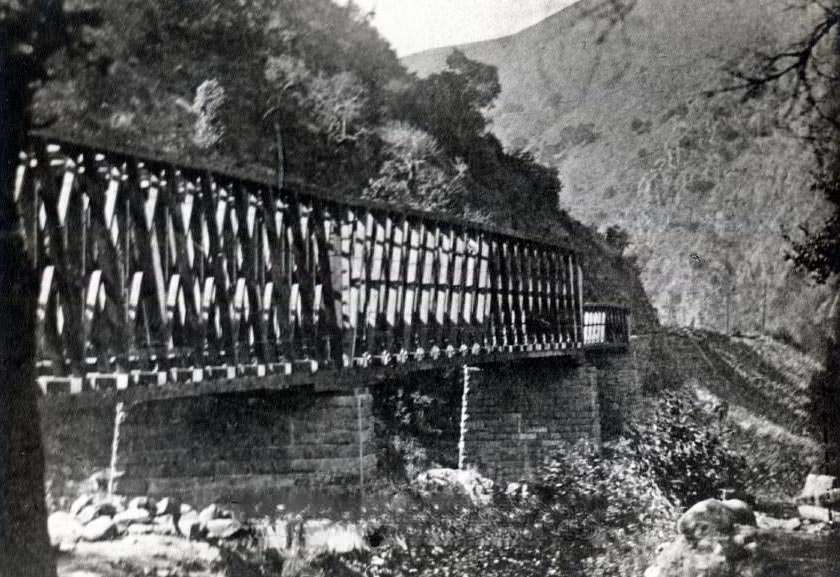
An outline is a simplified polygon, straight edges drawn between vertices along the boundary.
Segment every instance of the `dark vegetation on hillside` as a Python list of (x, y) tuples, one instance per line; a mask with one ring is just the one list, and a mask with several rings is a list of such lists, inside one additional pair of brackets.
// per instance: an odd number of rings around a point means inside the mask
[(639, 326), (656, 323), (634, 270), (602, 236), (579, 224), (556, 205), (562, 187), (555, 171), (538, 163), (532, 153), (506, 149), (490, 131), (485, 113), (500, 93), (496, 69), (469, 59), (457, 52), (450, 56), (441, 72), (420, 80), (406, 71), (389, 46), (352, 2), (338, 4), (328, 0), (256, 0), (234, 3), (217, 0), (80, 0), (76, 3), (99, 10), (103, 25), (81, 31), (90, 49), (83, 55), (66, 49), (50, 60), (51, 81), (43, 85), (35, 101), (36, 122), (64, 135), (182, 158), (269, 176), (276, 168), (275, 123), (283, 142), (287, 179), (341, 195), (362, 196), (489, 222), (566, 242), (583, 252), (589, 274), (588, 299), (623, 301), (634, 306)]

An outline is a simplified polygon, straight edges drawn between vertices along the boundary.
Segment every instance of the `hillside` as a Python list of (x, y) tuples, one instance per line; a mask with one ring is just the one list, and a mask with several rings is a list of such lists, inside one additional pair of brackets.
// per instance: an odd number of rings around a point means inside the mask
[[(777, 124), (773, 94), (746, 104), (730, 93), (707, 98), (703, 92), (731, 83), (724, 67), (757, 49), (769, 51), (790, 41), (806, 24), (809, 14), (788, 8), (786, 0), (639, 0), (632, 13), (598, 42), (606, 24), (588, 15), (596, 0), (584, 0), (530, 28), (509, 37), (460, 47), (469, 57), (498, 67), (503, 92), (491, 110), (492, 130), (508, 148), (530, 150), (540, 160), (556, 167), (564, 185), (559, 204), (575, 217), (602, 230), (616, 224), (631, 234), (629, 254), (638, 257), (644, 285), (664, 322), (724, 331), (728, 304), (731, 328), (742, 331), (786, 331), (812, 345), (831, 307), (831, 290), (807, 285), (786, 263), (783, 230), (795, 235), (799, 223), (819, 221), (826, 205), (809, 187), (810, 156), (800, 141)], [(450, 49), (439, 49), (403, 58), (404, 63), (422, 76), (439, 69)]]
[(718, 415), (729, 445), (743, 456), (748, 466), (747, 490), (766, 502), (785, 502), (798, 493), (808, 472), (823, 459), (823, 452), (811, 426), (807, 406), (809, 385), (823, 367), (810, 356), (772, 337), (728, 337), (704, 331), (680, 329), (652, 335), (650, 364), (641, 366), (640, 375), (650, 400), (658, 398), (663, 390), (677, 388), (689, 393), (710, 412)]

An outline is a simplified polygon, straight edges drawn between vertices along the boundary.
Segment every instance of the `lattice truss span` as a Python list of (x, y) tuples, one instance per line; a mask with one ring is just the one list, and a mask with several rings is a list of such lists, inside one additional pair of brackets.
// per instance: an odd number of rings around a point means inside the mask
[[(277, 188), (267, 182), (36, 136), (17, 167), (14, 196), (40, 277), (38, 304), (40, 370), (44, 386), (61, 380), (74, 391), (90, 388), (256, 376), (448, 361), (460, 357), (529, 352), (553, 353), (577, 349), (606, 333), (584, 332), (581, 262), (576, 254), (557, 245), (488, 227), (373, 203), (353, 202)], [(626, 324), (626, 313), (609, 315)]]

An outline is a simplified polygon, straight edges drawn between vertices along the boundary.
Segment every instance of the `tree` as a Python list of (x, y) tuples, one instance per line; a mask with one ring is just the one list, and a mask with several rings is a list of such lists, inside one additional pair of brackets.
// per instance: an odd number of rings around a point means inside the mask
[(467, 183), (467, 167), (462, 162), (452, 161), (444, 153), (433, 136), (404, 122), (390, 122), (379, 130), (379, 136), (384, 143), (385, 158), (376, 177), (371, 180), (362, 195), (379, 200), (410, 206), (416, 209), (463, 214)]
[(34, 86), (47, 78), (46, 62), (61, 46), (81, 51), (75, 32), (82, 25), (96, 23), (96, 13), (86, 12), (65, 13), (61, 0), (11, 0), (0, 3), (0, 574), (7, 576), (44, 576), (56, 574), (46, 524), (46, 507), (44, 497), (44, 461), (40, 431), (35, 380), (35, 308), (37, 289), (37, 278), (24, 248), (24, 242), (12, 200), (13, 174), (32, 121), (32, 98)]
[[(784, 94), (786, 103), (783, 115), (805, 124), (805, 137), (812, 147), (816, 161), (813, 187), (823, 193), (832, 210), (818, 231), (801, 226), (804, 238), (800, 240), (790, 240), (792, 249), (788, 257), (798, 269), (819, 283), (836, 282), (840, 273), (840, 1), (802, 0), (801, 9), (812, 8), (818, 15), (802, 38), (775, 54), (762, 55), (732, 71), (738, 82), (726, 90), (741, 90), (747, 98), (759, 97), (769, 89)], [(824, 369), (812, 379), (810, 391), (810, 407), (814, 427), (822, 436), (825, 447), (825, 467), (828, 472), (840, 473), (840, 312), (835, 305), (831, 320), (831, 333), (824, 345)]]
[(513, 228), (527, 228), (533, 232), (557, 233), (558, 211), (557, 201), (561, 185), (556, 171), (539, 164), (530, 153), (518, 150), (506, 151), (496, 137), (488, 131), (489, 123), (483, 114), (494, 102), (501, 90), (496, 67), (472, 60), (456, 48), (448, 57), (446, 69), (404, 86), (392, 99), (390, 115), (408, 121), (433, 137), (445, 153), (459, 161), (467, 169), (461, 182), (466, 183), (464, 208), (469, 215), (487, 215), (498, 224)]
[[(792, 14), (807, 20), (810, 24), (800, 38), (775, 53), (757, 53), (729, 67), (730, 79), (726, 86), (708, 87), (707, 96), (728, 92), (739, 94), (746, 100), (759, 98), (771, 92), (781, 96), (780, 117), (787, 120), (811, 148), (816, 162), (812, 187), (823, 194), (832, 209), (816, 231), (800, 224), (801, 237), (797, 239), (787, 236), (791, 249), (787, 257), (799, 271), (819, 283), (833, 283), (836, 287), (840, 277), (840, 0), (799, 0), (790, 8)], [(810, 403), (814, 429), (822, 435), (826, 448), (826, 468), (840, 473), (840, 294), (835, 299), (831, 330), (822, 350), (825, 370), (815, 376), (811, 384)], [(599, 0), (583, 13), (582, 17), (594, 17), (601, 25), (600, 41), (626, 19), (635, 7), (637, 0)]]
[(489, 107), (501, 91), (496, 68), (469, 59), (457, 48), (447, 58), (447, 69), (416, 81), (402, 102), (398, 102), (399, 112), (404, 111), (412, 122), (435, 136), (444, 148), (453, 155), (466, 156), (473, 151), (476, 143), (485, 133), (488, 123), (481, 110)]

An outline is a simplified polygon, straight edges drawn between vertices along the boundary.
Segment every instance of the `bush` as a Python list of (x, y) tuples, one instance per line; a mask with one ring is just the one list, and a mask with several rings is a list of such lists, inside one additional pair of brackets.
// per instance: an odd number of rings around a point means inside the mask
[[(340, 565), (342, 574), (371, 577), (480, 575), (491, 577), (526, 577), (552, 575), (600, 577), (640, 576), (653, 559), (658, 545), (672, 538), (679, 507), (716, 494), (721, 488), (739, 485), (744, 463), (729, 449), (714, 415), (685, 393), (668, 392), (653, 405), (650, 416), (625, 436), (600, 448), (586, 442), (563, 446), (534, 472), (532, 478), (517, 485), (496, 486), (490, 506), (475, 506), (467, 499), (431, 499), (415, 486), (390, 486), (368, 499), (380, 510), (368, 510), (367, 523), (373, 551), (330, 560)], [(420, 396), (394, 394), (394, 416), (412, 421), (427, 405)]]
[(369, 521), (373, 531), (386, 539), (370, 559), (355, 561), (360, 574), (381, 576), (422, 575), (426, 576), (477, 575), (497, 576), (576, 575), (622, 576), (640, 574), (653, 556), (655, 546), (668, 537), (675, 518), (675, 511), (664, 494), (638, 464), (627, 441), (621, 441), (602, 450), (583, 442), (573, 446), (560, 447), (555, 457), (537, 469), (532, 481), (520, 485), (518, 491), (509, 494), (497, 487), (491, 506), (480, 507), (468, 505), (467, 500), (455, 499), (443, 502), (428, 499), (411, 486), (388, 495), (379, 495), (376, 501), (389, 504)]
[(378, 469), (380, 476), (399, 482), (408, 481), (427, 468), (456, 466), (452, 459), (455, 452), (460, 414), (459, 385), (452, 377), (445, 375), (435, 375), (445, 386), (433, 387), (427, 382), (408, 382), (403, 386), (383, 387), (375, 399), (374, 413), (375, 437), (377, 443)]
[(628, 445), (641, 466), (655, 481), (673, 503), (679, 505), (690, 505), (697, 501), (717, 495), (723, 488), (744, 486), (746, 462), (727, 445), (717, 416), (707, 412), (686, 392), (669, 391), (657, 402), (650, 418), (644, 423), (631, 426), (626, 434)]
[(730, 450), (716, 415), (707, 411), (686, 392), (667, 392), (653, 405), (649, 417), (631, 428), (624, 437), (598, 448), (584, 442), (562, 447), (534, 473), (533, 478), (508, 495), (498, 487), (490, 507), (465, 506), (466, 500), (430, 501), (410, 487), (375, 500), (390, 503), (370, 521), (385, 540), (372, 557), (355, 561), (360, 574), (379, 576), (426, 575), (430, 576), (475, 575), (526, 577), (540, 575), (579, 575), (613, 577), (640, 575), (654, 556), (657, 545), (671, 538), (678, 508), (715, 495), (724, 487), (740, 487), (746, 469), (743, 460)]

